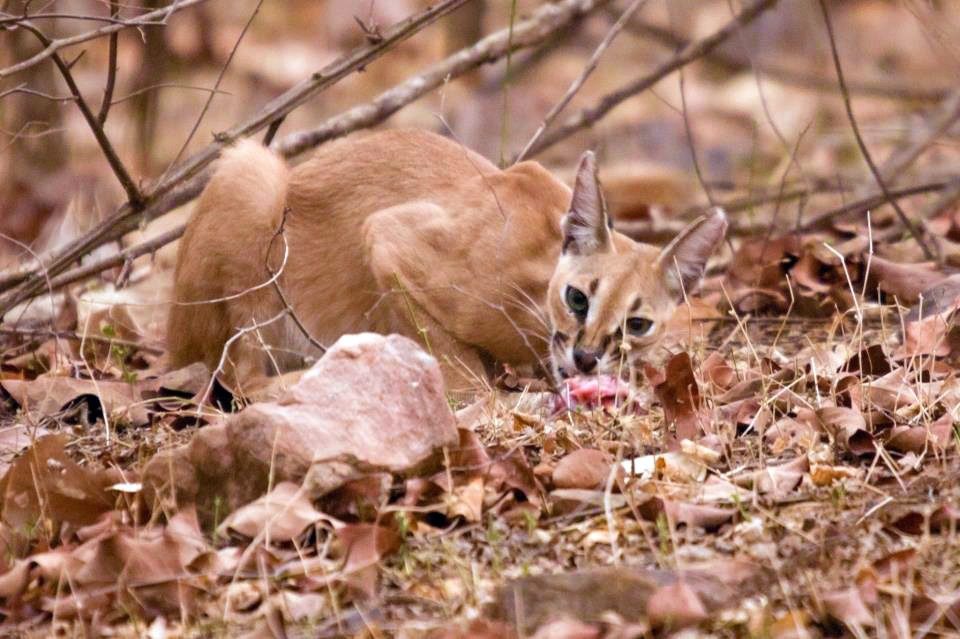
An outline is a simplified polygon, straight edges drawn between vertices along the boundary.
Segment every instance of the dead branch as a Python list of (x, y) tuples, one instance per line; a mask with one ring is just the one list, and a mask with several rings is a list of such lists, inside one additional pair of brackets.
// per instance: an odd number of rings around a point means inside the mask
[[(206, 182), (207, 176), (197, 175), (218, 156), (223, 147), (268, 125), (354, 71), (367, 65), (393, 46), (470, 0), (444, 0), (386, 30), (381, 41), (366, 44), (339, 58), (268, 103), (255, 114), (226, 132), (219, 134), (216, 141), (175, 168), (167, 179), (143, 196), (143, 207), (137, 208), (130, 201), (119, 208), (118, 212), (96, 228), (57, 251), (47, 259), (49, 273), (59, 274), (87, 253), (136, 229), (141, 222), (149, 221), (191, 200), (199, 194)], [(35, 295), (43, 286), (40, 266), (36, 264), (0, 278), (0, 291), (11, 291), (0, 299), (0, 317), (21, 302)], [(576, 4), (597, 4), (588, 0), (580, 0)]]
[(881, 167), (881, 173), (888, 182), (895, 183), (902, 173), (906, 171), (927, 149), (950, 129), (960, 118), (960, 91), (954, 91), (946, 96), (942, 102), (929, 117), (929, 123), (923, 135), (918, 138), (911, 144), (897, 148)]
[[(50, 40), (43, 50), (27, 59), (0, 70), (0, 79), (10, 76), (30, 68), (49, 58), (62, 49), (96, 39), (130, 28), (161, 24), (165, 24), (169, 17), (175, 13), (207, 1), (208, 0), (176, 0), (162, 8), (128, 19), (116, 21), (94, 30), (68, 37)], [(24, 25), (26, 21), (25, 17), (4, 16), (5, 28), (15, 28)], [(102, 21), (109, 21), (105, 18), (98, 18)]]
[(34, 344), (46, 339), (62, 339), (76, 341), (90, 341), (137, 350), (156, 355), (163, 355), (163, 349), (136, 342), (113, 338), (101, 335), (85, 335), (72, 331), (60, 331), (48, 329), (0, 326), (0, 335), (15, 337), (24, 337)]
[(898, 189), (889, 189), (885, 192), (877, 193), (849, 203), (837, 208), (816, 215), (807, 220), (795, 230), (799, 232), (811, 230), (821, 227), (827, 222), (834, 218), (856, 213), (861, 214), (894, 200), (917, 195), (942, 191), (957, 184), (958, 178), (937, 180)]
[(258, 1), (242, 29), (221, 68), (214, 83), (213, 89), (208, 95), (201, 111), (183, 143), (169, 166), (173, 167), (178, 163), (195, 135), (207, 113), (229, 67), (240, 45), (262, 6), (263, 0)]
[[(398, 110), (447, 81), (482, 65), (502, 58), (506, 53), (508, 37), (504, 29), (451, 56), (382, 94), (369, 103), (358, 106), (328, 120), (315, 129), (290, 134), (276, 144), (276, 150), (289, 159), (327, 141), (385, 120)], [(141, 214), (136, 214), (126, 205), (113, 217), (48, 260), (48, 270), (57, 275), (53, 282), (54, 287), (61, 287), (120, 264), (139, 255), (147, 254), (180, 237), (184, 227), (175, 228), (147, 243), (132, 247), (124, 253), (64, 272), (70, 263), (96, 248), (121, 237), (136, 228), (141, 219), (149, 221), (192, 200), (199, 195), (210, 176), (204, 172), (169, 187), (162, 195), (148, 194), (147, 205)], [(566, 31), (583, 16), (605, 6), (611, 0), (564, 0), (545, 6), (525, 21), (515, 25), (512, 43), (514, 49), (528, 48), (547, 41), (560, 31)], [(22, 283), (21, 287), (0, 298), (0, 316), (42, 289), (43, 279), (37, 284), (36, 267), (0, 276), (0, 292)], [(231, 131), (252, 129), (254, 120), (268, 126), (281, 117), (266, 118), (265, 108), (244, 125), (239, 125)], [(384, 33), (384, 41), (389, 41), (400, 27), (395, 27)], [(341, 59), (326, 69), (348, 64)], [(345, 58), (355, 60), (359, 55), (355, 50)], [(227, 143), (215, 143), (216, 153)], [(175, 182), (176, 173), (166, 183)], [(380, 45), (367, 45), (362, 50)]]
[(750, 23), (763, 13), (775, 6), (778, 0), (755, 0), (718, 31), (709, 36), (691, 43), (650, 73), (627, 84), (619, 89), (604, 96), (593, 106), (584, 109), (567, 120), (564, 124), (546, 135), (530, 150), (529, 155), (535, 155), (552, 146), (576, 132), (593, 125), (623, 101), (651, 87), (671, 73), (711, 52), (735, 32)]
[[(132, 208), (142, 208), (143, 196), (107, 136), (101, 123), (84, 98), (74, 78), (70, 67), (55, 50), (51, 57), (72, 94), (77, 105), (98, 143), (110, 166), (125, 192)], [(41, 31), (29, 22), (21, 22), (20, 27), (26, 29), (33, 34), (48, 49), (52, 41)]]
[[(104, 91), (104, 95), (97, 118), (98, 123), (102, 127), (105, 123), (110, 109), (112, 105), (112, 100), (115, 87), (117, 72), (117, 57), (118, 51), (119, 31), (110, 34), (108, 49), (108, 73)], [(116, 19), (119, 14), (120, 7), (118, 0), (110, 0), (110, 15), (112, 19)]]
[(120, 266), (125, 267), (139, 257), (151, 254), (182, 236), (185, 230), (185, 225), (178, 226), (152, 238), (113, 254), (63, 273), (51, 280), (50, 287), (55, 290), (98, 274), (108, 269)]
[(530, 150), (556, 118), (569, 103), (597, 67), (600, 59), (626, 24), (648, 0), (634, 0), (620, 16), (594, 51), (580, 75), (573, 81), (559, 101), (551, 108), (538, 128), (523, 149), (514, 158), (511, 163), (516, 163), (522, 161)]
[(921, 230), (917, 228), (900, 206), (898, 202), (891, 196), (884, 179), (869, 152), (862, 137), (852, 109), (850, 94), (847, 87), (837, 49), (832, 23), (825, 0), (819, 0), (820, 6), (826, 26), (832, 57), (846, 113), (853, 133), (861, 153), (883, 194), (885, 199), (894, 209), (901, 222), (918, 244), (927, 259), (931, 260), (935, 259), (935, 255), (924, 239)]
[[(932, 102), (940, 101), (949, 95), (951, 89), (947, 87), (923, 87), (907, 86), (901, 82), (880, 80), (848, 79), (847, 84), (851, 93), (866, 96), (900, 100)], [(759, 60), (754, 65), (757, 71), (777, 82), (815, 91), (834, 91), (837, 87), (835, 81), (810, 72), (794, 69), (771, 62)], [(655, 39), (673, 50), (685, 48), (690, 45), (690, 41), (671, 30), (651, 23), (634, 19), (625, 28), (638, 36)], [(751, 72), (751, 61), (718, 49), (703, 57), (705, 62), (729, 73)]]
[(558, 31), (566, 28), (583, 16), (607, 4), (611, 0), (565, 0), (552, 4), (547, 4), (529, 18), (513, 26), (512, 38), (507, 28), (488, 36), (471, 47), (462, 50), (413, 77), (381, 94), (371, 102), (351, 109), (326, 121), (317, 128), (288, 135), (276, 144), (276, 149), (286, 157), (296, 156), (329, 140), (383, 121), (401, 108), (448, 81), (484, 64), (499, 60), (510, 51), (535, 46), (545, 41)]

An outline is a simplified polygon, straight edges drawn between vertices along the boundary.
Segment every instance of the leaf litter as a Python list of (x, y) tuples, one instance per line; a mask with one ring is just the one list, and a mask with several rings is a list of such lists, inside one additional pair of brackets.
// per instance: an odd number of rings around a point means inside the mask
[[(410, 469), (363, 463), (352, 452), (330, 460), (322, 482), (275, 475), (294, 455), (271, 440), (259, 451), (269, 472), (254, 478), (240, 457), (233, 473), (158, 474), (174, 483), (191, 477), (210, 499), (194, 503), (163, 492), (144, 472), (151, 461), (219, 427), (235, 401), (202, 367), (165, 371), (135, 304), (75, 309), (70, 329), (88, 342), (4, 338), (0, 370), (0, 448), (2, 463), (0, 610), (4, 631), (27, 635), (71, 634), (249, 636), (570, 637), (721, 636), (776, 637), (951, 635), (960, 631), (957, 547), (960, 391), (955, 316), (959, 303), (957, 207), (943, 210), (926, 224), (944, 255), (940, 265), (927, 261), (903, 235), (889, 207), (795, 231), (778, 219), (779, 205), (760, 233), (735, 239), (702, 290), (670, 323), (670, 351), (646, 366), (638, 389), (611, 378), (570, 379), (556, 396), (543, 381), (510, 369), (469, 401), (453, 397), (448, 436), (429, 461)], [(193, 472), (240, 451), (210, 437)], [(255, 404), (265, 419), (290, 409), (290, 402)], [(642, 204), (652, 228), (671, 217)], [(372, 421), (366, 448), (376, 447), (379, 422)], [(256, 491), (236, 490), (256, 478)], [(764, 160), (782, 158), (760, 147)], [(787, 176), (770, 176), (787, 189)]]

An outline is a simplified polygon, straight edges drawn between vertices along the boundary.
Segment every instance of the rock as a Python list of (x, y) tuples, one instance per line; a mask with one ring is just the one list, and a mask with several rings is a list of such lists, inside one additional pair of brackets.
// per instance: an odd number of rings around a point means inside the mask
[(455, 419), (447, 403), (438, 362), (409, 339), (396, 335), (386, 336), (366, 333), (341, 337), (301, 379), (275, 402), (257, 403), (215, 425), (200, 429), (188, 445), (156, 455), (143, 471), (146, 496), (175, 497), (178, 505), (194, 503), (205, 520), (210, 521), (215, 509), (220, 516), (263, 495), (271, 481), (302, 483), (310, 498), (322, 497), (351, 479), (376, 471), (404, 475), (428, 472), (439, 465), (441, 448), (458, 444)]
[(627, 623), (650, 623), (674, 628), (698, 622), (706, 615), (714, 615), (732, 606), (739, 606), (744, 599), (768, 587), (773, 574), (752, 562), (735, 559), (720, 559), (690, 565), (680, 570), (664, 570), (626, 565), (582, 569), (575, 572), (523, 576), (503, 583), (483, 613), (491, 620), (505, 622), (520, 631), (521, 636), (529, 636), (545, 625), (563, 618), (572, 618), (588, 624), (601, 623), (613, 613)]
[(555, 487), (560, 488), (585, 489), (595, 489), (602, 486), (607, 480), (609, 475), (612, 461), (607, 453), (594, 449), (579, 449), (562, 458), (554, 469), (552, 478)]

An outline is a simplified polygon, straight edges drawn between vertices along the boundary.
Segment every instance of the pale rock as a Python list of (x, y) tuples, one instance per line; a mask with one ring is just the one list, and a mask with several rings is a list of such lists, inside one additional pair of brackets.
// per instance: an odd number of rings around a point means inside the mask
[(269, 484), (287, 481), (301, 484), (313, 500), (338, 488), (346, 481), (375, 471), (406, 475), (429, 471), (440, 464), (442, 447), (458, 445), (455, 419), (446, 401), (440, 369), (436, 361), (407, 337), (366, 333), (341, 337), (299, 381), (275, 401), (255, 404), (215, 425), (201, 428), (187, 445), (156, 455), (144, 470), (144, 485), (166, 499), (175, 495), (178, 504), (195, 503), (206, 520), (218, 509), (218, 517), (263, 495)]

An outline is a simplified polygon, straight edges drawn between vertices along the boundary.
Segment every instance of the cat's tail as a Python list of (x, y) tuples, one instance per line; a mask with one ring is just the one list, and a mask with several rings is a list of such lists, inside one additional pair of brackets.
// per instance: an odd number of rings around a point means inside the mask
[[(216, 164), (213, 175), (200, 197), (180, 244), (174, 281), (174, 292), (168, 320), (167, 342), (171, 366), (181, 366), (200, 360), (213, 369), (220, 363), (225, 345), (236, 332), (239, 325), (261, 315), (273, 301), (269, 294), (270, 266), (280, 243), (276, 241), (285, 210), (290, 170), (284, 160), (259, 143), (245, 140), (226, 150)], [(242, 368), (257, 368), (253, 362), (243, 362)], [(239, 318), (239, 309), (247, 318)]]

